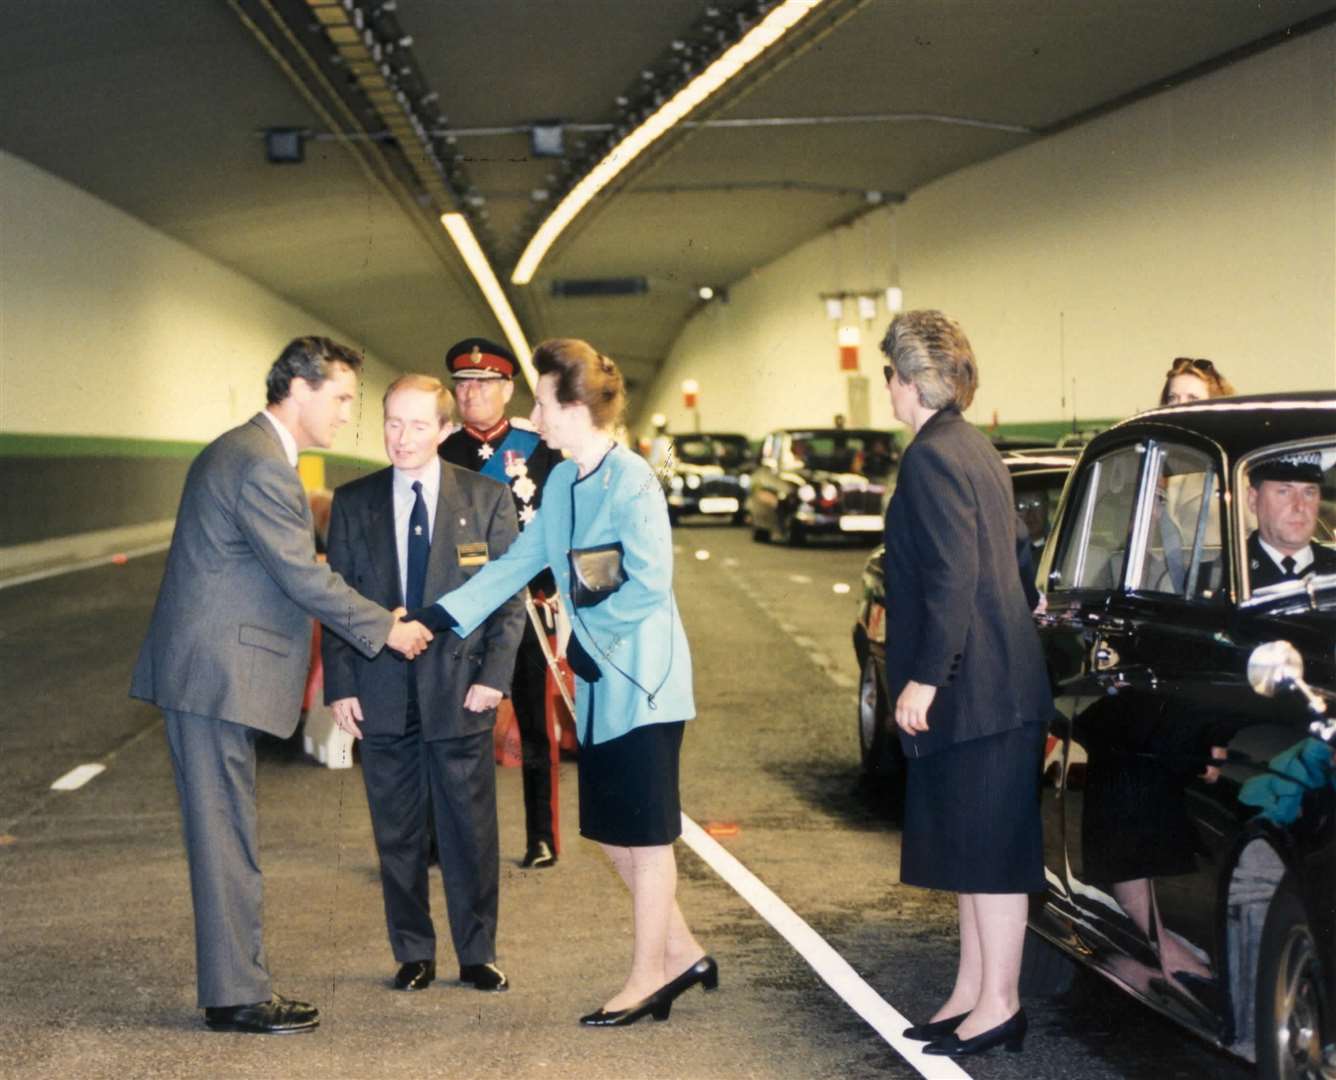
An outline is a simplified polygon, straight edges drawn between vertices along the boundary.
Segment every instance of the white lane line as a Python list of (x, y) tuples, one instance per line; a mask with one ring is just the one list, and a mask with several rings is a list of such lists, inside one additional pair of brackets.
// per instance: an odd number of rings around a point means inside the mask
[(819, 935), (771, 890), (714, 839), (684, 813), (682, 820), (684, 842), (767, 921), (838, 995), (922, 1076), (935, 1080), (969, 1080), (969, 1075), (949, 1059), (923, 1054), (924, 1043), (903, 1038), (901, 1031), (912, 1023), (888, 1003)]
[[(95, 558), (49, 568), (0, 580), (0, 589), (16, 586), (105, 565), (112, 565), (115, 560), (114, 555), (104, 555)], [(130, 549), (122, 553), (126, 559), (134, 558), (166, 551), (170, 545), (170, 541), (163, 541)]]
[(806, 575), (798, 574), (788, 574), (788, 580), (797, 584), (808, 584), (812, 582), (812, 578)]
[(89, 781), (106, 770), (105, 764), (99, 763), (92, 763), (79, 765), (62, 776), (51, 784), (51, 789), (58, 791), (72, 791), (81, 787)]

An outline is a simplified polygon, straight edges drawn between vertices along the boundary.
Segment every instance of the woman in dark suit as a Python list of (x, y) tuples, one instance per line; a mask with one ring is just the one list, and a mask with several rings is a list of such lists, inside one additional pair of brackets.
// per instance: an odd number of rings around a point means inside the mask
[[(633, 901), (634, 937), (632, 968), (621, 990), (580, 1022), (589, 1027), (625, 1026), (647, 1015), (667, 1021), (674, 998), (698, 983), (708, 990), (718, 987), (718, 968), (692, 934), (675, 899), (676, 867), (672, 844), (680, 834), (679, 758), (685, 723), (694, 716), (690, 650), (672, 592), (673, 539), (662, 487), (647, 462), (612, 438), (625, 402), (623, 378), (613, 361), (578, 339), (555, 339), (539, 344), (532, 359), (539, 376), (532, 419), (548, 445), (570, 456), (552, 470), (545, 484), (542, 507), (506, 553), (419, 614), (427, 625), (466, 636), (545, 567), (550, 568), (573, 625), (566, 656), (576, 676), (580, 835), (599, 843), (627, 885)], [(603, 561), (605, 589), (596, 593), (580, 578)]]
[(913, 432), (887, 512), (885, 542), (886, 624), (897, 628), (885, 646), (887, 682), (908, 764), (901, 869), (903, 883), (958, 892), (961, 945), (954, 990), (929, 1021), (906, 1030), (907, 1037), (929, 1041), (924, 1052), (954, 1056), (977, 1053), (999, 1044), (1020, 1051), (1027, 1023), (1019, 1004), (1018, 983), (1029, 893), (1045, 888), (1038, 787), (1043, 739), (1052, 704), (1041, 648), (1017, 571), (1015, 507), (1009, 474), (991, 442), (961, 417), (977, 387), (977, 369), (970, 344), (957, 324), (938, 311), (913, 311), (895, 317), (881, 345), (890, 362), (885, 370), (893, 412)]

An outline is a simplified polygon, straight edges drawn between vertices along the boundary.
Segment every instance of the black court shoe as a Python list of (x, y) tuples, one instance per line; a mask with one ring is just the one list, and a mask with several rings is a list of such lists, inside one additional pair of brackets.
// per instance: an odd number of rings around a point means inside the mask
[(707, 954), (693, 964), (678, 976), (667, 983), (657, 991), (658, 995), (674, 999), (699, 982), (707, 992), (717, 990), (720, 983), (717, 962)]
[(315, 1006), (304, 1002), (288, 1000), (275, 993), (269, 1001), (243, 1005), (205, 1008), (205, 1022), (212, 1030), (241, 1032), (255, 1034), (289, 1034), (314, 1030), (319, 1025), (319, 1013)]
[(601, 1008), (580, 1018), (580, 1023), (585, 1026), (599, 1027), (626, 1026), (634, 1023), (646, 1015), (652, 1015), (656, 1021), (665, 1021), (669, 1019), (673, 998), (664, 994), (664, 987), (627, 1009), (608, 1011)]
[(1027, 1021), (1023, 1008), (1000, 1025), (967, 1039), (963, 1040), (953, 1033), (927, 1044), (923, 1049), (923, 1053), (952, 1057), (960, 1057), (984, 1052), (998, 1045), (1005, 1045), (1007, 1052), (1018, 1053), (1022, 1051), (1027, 1028)]
[(913, 1040), (929, 1042), (954, 1033), (968, 1015), (968, 1012), (910, 1027), (903, 1031), (903, 1037)]

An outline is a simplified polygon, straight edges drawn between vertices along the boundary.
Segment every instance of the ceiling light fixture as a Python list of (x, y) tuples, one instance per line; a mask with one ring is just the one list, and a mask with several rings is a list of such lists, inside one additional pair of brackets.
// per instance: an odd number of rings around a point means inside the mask
[(511, 276), (511, 281), (519, 286), (529, 283), (543, 258), (556, 240), (588, 203), (647, 148), (741, 71), (826, 0), (785, 0), (774, 8), (737, 42), (674, 95), (620, 142), (570, 190), (529, 240)]
[(517, 358), (531, 388), (536, 388), (537, 376), (530, 358), (531, 348), (502, 288), (464, 215), (460, 213), (448, 212), (441, 215), (441, 221), (483, 294)]

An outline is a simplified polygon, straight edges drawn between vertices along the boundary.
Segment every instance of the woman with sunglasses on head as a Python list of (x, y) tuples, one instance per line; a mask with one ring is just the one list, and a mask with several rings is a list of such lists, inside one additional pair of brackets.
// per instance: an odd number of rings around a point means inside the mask
[(1177, 357), (1166, 375), (1159, 402), (1161, 406), (1183, 404), (1194, 401), (1235, 395), (1235, 390), (1231, 383), (1220, 373), (1209, 359)]
[(532, 359), (539, 376), (531, 419), (548, 445), (569, 455), (546, 479), (542, 507), (509, 550), (468, 582), (414, 615), (440, 630), (452, 629), (464, 637), (542, 569), (550, 568), (573, 625), (566, 656), (577, 677), (575, 702), (579, 755), (580, 835), (599, 843), (630, 890), (633, 904), (634, 941), (632, 967), (623, 987), (601, 1007), (580, 1019), (585, 1026), (625, 1026), (647, 1015), (666, 1021), (675, 997), (698, 982), (709, 991), (718, 986), (718, 968), (691, 933), (675, 900), (676, 868), (672, 844), (680, 834), (679, 756), (685, 721), (694, 716), (690, 652), (672, 592), (673, 546), (666, 502), (660, 483), (648, 463), (612, 438), (625, 404), (624, 381), (614, 362), (582, 340), (554, 339), (539, 344)]
[(979, 376), (971, 346), (959, 325), (937, 310), (903, 312), (892, 321), (881, 346), (887, 358), (887, 386), (894, 415), (913, 431), (886, 514), (884, 567), (887, 623), (886, 680), (907, 764), (901, 867), (902, 883), (957, 893), (960, 928), (959, 960), (953, 990), (928, 1021), (905, 1030), (905, 1037), (927, 1042), (924, 1053), (960, 1057), (998, 1046), (1021, 1051), (1027, 1026), (1018, 991), (1028, 894), (1045, 889), (1039, 791), (1043, 742), (1053, 707), (1043, 654), (1017, 568), (1017, 520), (1011, 478), (994, 445), (961, 415), (974, 396)]

